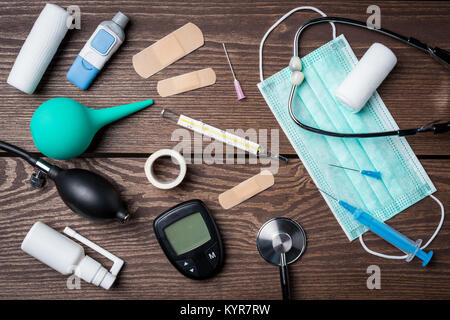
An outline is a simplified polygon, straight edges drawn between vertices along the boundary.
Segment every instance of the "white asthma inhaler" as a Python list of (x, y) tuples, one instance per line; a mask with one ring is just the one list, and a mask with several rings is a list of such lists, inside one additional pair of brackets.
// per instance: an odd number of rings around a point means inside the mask
[(120, 12), (118, 12), (111, 21), (104, 21), (98, 26), (76, 58), (67, 74), (67, 79), (82, 90), (86, 90), (99, 72), (124, 41), (125, 37), (124, 29), (130, 19), (127, 16)]

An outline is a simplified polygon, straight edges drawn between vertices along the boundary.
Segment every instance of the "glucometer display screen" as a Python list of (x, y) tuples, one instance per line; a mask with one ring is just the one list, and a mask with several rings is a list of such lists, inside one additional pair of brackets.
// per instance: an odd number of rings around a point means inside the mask
[(198, 212), (183, 218), (175, 222), (164, 229), (164, 232), (168, 241), (177, 255), (180, 255), (198, 247), (210, 240), (211, 238), (209, 231), (200, 212)]

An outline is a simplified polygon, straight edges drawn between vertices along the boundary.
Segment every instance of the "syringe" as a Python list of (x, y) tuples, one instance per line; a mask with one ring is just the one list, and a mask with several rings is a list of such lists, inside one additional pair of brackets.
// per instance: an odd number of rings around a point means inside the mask
[(276, 158), (288, 162), (287, 158), (280, 155), (275, 155), (264, 149), (261, 145), (234, 134), (208, 125), (200, 121), (188, 117), (184, 115), (181, 115), (166, 109), (161, 110), (161, 117), (173, 122), (183, 127), (194, 131), (208, 137), (216, 139), (216, 140), (240, 149), (261, 157), (267, 157)]
[(425, 267), (433, 256), (433, 251), (425, 252), (420, 248), (422, 241), (421, 239), (414, 241), (405, 236), (388, 225), (376, 219), (366, 212), (349, 204), (345, 201), (339, 200), (326, 192), (319, 189), (320, 191), (339, 203), (339, 205), (351, 213), (356, 220), (367, 227), (373, 232), (391, 244), (407, 254), (406, 261), (409, 262), (416, 256), (422, 260), (422, 266)]

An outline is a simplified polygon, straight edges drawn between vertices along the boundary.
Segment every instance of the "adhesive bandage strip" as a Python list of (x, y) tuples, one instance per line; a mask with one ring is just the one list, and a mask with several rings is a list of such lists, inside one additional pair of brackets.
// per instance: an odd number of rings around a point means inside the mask
[[(170, 149), (161, 149), (151, 155), (147, 160), (144, 167), (145, 173), (150, 183), (156, 187), (160, 189), (171, 189), (179, 185), (183, 180), (185, 176), (187, 171), (187, 167), (186, 162), (183, 156), (178, 152), (174, 150)], [(156, 160), (165, 156), (169, 156), (176, 160), (179, 166), (180, 170), (179, 174), (173, 181), (167, 182), (162, 182), (156, 179), (154, 172), (153, 166)]]
[(143, 78), (147, 78), (161, 70), (200, 47), (204, 44), (204, 38), (201, 30), (194, 23), (187, 23), (187, 24), (176, 30), (140, 52), (133, 56), (132, 60), (135, 71)]
[(163, 80), (158, 82), (157, 87), (158, 94), (162, 97), (166, 97), (193, 90), (212, 85), (216, 82), (216, 74), (212, 68), (208, 68), (199, 70), (181, 75)]
[(229, 209), (237, 205), (261, 192), (271, 187), (274, 183), (274, 177), (272, 173), (268, 170), (263, 170), (262, 172), (244, 181), (238, 185), (229, 190), (219, 195), (219, 202), (221, 206), (225, 209)]

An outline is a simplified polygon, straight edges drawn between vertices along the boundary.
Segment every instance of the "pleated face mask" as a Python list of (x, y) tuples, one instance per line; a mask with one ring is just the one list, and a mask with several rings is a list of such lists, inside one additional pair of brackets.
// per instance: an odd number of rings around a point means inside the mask
[[(339, 199), (347, 202), (368, 212), (380, 221), (388, 220), (415, 203), (432, 194), (436, 189), (404, 137), (352, 138), (341, 138), (325, 136), (307, 131), (296, 125), (289, 115), (288, 102), (291, 85), (289, 68), (286, 68), (259, 83), (258, 87), (275, 117), (318, 188), (333, 194)], [(293, 99), (293, 110), (296, 117), (308, 125), (335, 132), (376, 132), (399, 129), (378, 93), (374, 93), (364, 108), (357, 114), (351, 113), (338, 102), (333, 94), (336, 89), (356, 64), (357, 59), (345, 37), (341, 35), (301, 59), (305, 80), (298, 86)], [(368, 229), (359, 223), (335, 201), (324, 197), (331, 210), (349, 239), (354, 240)], [(370, 178), (359, 173), (330, 166), (330, 164), (364, 170), (380, 171), (382, 175), (381, 180)]]

